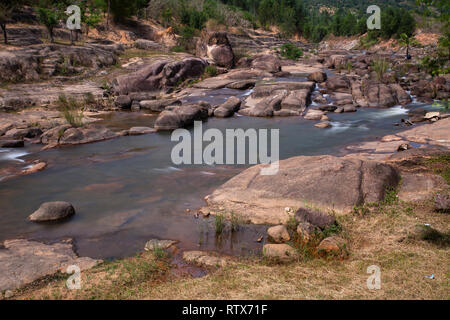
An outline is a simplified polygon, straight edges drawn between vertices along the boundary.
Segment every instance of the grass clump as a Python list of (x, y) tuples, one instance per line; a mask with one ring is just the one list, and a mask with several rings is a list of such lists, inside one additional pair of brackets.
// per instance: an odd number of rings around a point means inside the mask
[(217, 76), (219, 72), (218, 71), (217, 67), (212, 65), (209, 65), (205, 68), (204, 72), (204, 76), (208, 78)]
[(215, 215), (215, 218), (214, 223), (215, 227), (216, 235), (220, 235), (223, 233), (225, 226), (225, 217), (223, 213), (219, 213)]
[(387, 60), (383, 59), (377, 59), (379, 60), (374, 60), (372, 63), (372, 69), (376, 72), (377, 78), (378, 81), (382, 81), (384, 77), (384, 76), (389, 68), (389, 63)]
[(303, 56), (303, 51), (301, 50), (293, 44), (289, 43), (288, 43), (281, 45), (280, 52), (281, 56), (284, 58), (292, 60), (297, 60)]
[(434, 173), (439, 175), (441, 176), (446, 180), (447, 184), (450, 184), (450, 153), (448, 153), (426, 160), (425, 163)]
[(60, 111), (65, 119), (71, 126), (76, 127), (83, 127), (83, 113), (81, 110), (81, 105), (72, 97), (68, 98), (64, 95), (60, 95), (58, 98), (57, 103)]

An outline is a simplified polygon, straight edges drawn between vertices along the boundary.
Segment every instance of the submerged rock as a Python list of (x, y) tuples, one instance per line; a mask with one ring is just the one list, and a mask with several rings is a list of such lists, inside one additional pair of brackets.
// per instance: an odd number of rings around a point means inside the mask
[(200, 121), (208, 119), (208, 108), (204, 106), (199, 104), (195, 105), (188, 105), (176, 106), (168, 110), (164, 110), (158, 117), (156, 121), (154, 126), (156, 130), (160, 131), (165, 130), (173, 130), (179, 128), (183, 128), (193, 124), (196, 120)]
[(233, 116), (234, 113), (238, 111), (241, 105), (241, 101), (239, 98), (235, 97), (229, 97), (227, 101), (214, 110), (214, 116), (224, 118)]
[(184, 251), (183, 254), (183, 258), (186, 262), (195, 264), (199, 266), (212, 267), (224, 267), (230, 264), (231, 262), (230, 260), (213, 252), (195, 251)]
[(61, 220), (69, 217), (75, 214), (75, 210), (71, 203), (60, 201), (54, 202), (47, 202), (42, 204), (39, 209), (29, 216), (29, 220), (36, 222), (40, 222), (53, 221)]
[(179, 241), (167, 240), (163, 240), (153, 239), (146, 242), (144, 249), (147, 251), (152, 251), (156, 249), (167, 249), (176, 244)]

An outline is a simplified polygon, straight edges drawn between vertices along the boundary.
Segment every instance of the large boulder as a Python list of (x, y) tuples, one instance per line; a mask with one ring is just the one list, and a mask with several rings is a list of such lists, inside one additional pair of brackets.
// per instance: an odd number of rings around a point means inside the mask
[(113, 81), (114, 90), (117, 94), (124, 95), (134, 92), (146, 92), (159, 91), (166, 88), (174, 87), (183, 81), (189, 78), (196, 78), (202, 75), (208, 63), (202, 59), (189, 57), (179, 61), (171, 62), (167, 60), (162, 60), (144, 67), (136, 72), (119, 76)]
[(297, 110), (304, 111), (306, 108), (311, 102), (311, 93), (310, 91), (306, 89), (301, 89), (303, 90), (297, 90), (291, 91), (287, 97), (282, 101), (281, 105), (282, 109), (292, 109)]
[(42, 204), (39, 209), (29, 216), (29, 220), (36, 222), (41, 222), (61, 220), (69, 217), (75, 214), (74, 208), (71, 203), (60, 201), (54, 202), (47, 202)]
[(196, 48), (196, 56), (203, 58), (208, 58), (214, 61), (215, 64), (221, 67), (230, 68), (234, 67), (234, 54), (230, 43), (226, 33), (224, 32), (212, 32), (210, 33), (204, 33), (202, 37), (198, 40)]
[(292, 247), (286, 244), (265, 244), (263, 247), (263, 253), (264, 257), (282, 262), (287, 262), (296, 260), (299, 256), (298, 252)]
[(288, 218), (284, 208), (291, 207), (301, 208), (308, 204), (322, 211), (333, 210), (340, 215), (350, 212), (353, 208), (367, 202), (378, 202), (384, 199), (386, 187), (397, 187), (400, 177), (396, 170), (388, 164), (351, 158), (342, 158), (330, 156), (301, 156), (280, 161), (278, 174), (272, 175), (260, 175), (263, 165), (254, 166), (244, 171), (227, 182), (205, 198), (213, 214), (216, 211), (239, 212), (245, 219), (257, 224), (279, 224), (285, 222)]
[(118, 136), (118, 134), (114, 132), (103, 126), (94, 124), (90, 124), (79, 128), (71, 127), (62, 132), (54, 132), (59, 136), (58, 143), (61, 145), (73, 145), (89, 143), (94, 142), (101, 141), (114, 138)]
[(271, 55), (260, 55), (258, 56), (257, 56), (252, 60), (251, 67), (257, 69), (263, 70), (272, 73), (276, 73), (281, 71), (281, 63), (279, 59), (275, 56)]
[(196, 104), (187, 105), (177, 106), (167, 109), (160, 113), (160, 114), (155, 122), (154, 128), (159, 131), (170, 130), (174, 130), (178, 128), (183, 128), (192, 125), (196, 121), (202, 121), (208, 118), (208, 108), (202, 105)]
[(329, 78), (326, 82), (326, 88), (332, 92), (352, 93), (351, 92), (351, 85), (350, 81), (347, 77), (343, 76), (334, 76)]
[(388, 108), (396, 105), (397, 101), (395, 93), (391, 88), (391, 87), (385, 84), (373, 82), (370, 82), (365, 85), (364, 94), (367, 99), (368, 103), (368, 107), (383, 108)]
[(308, 77), (308, 80), (313, 81), (319, 83), (325, 82), (327, 79), (327, 75), (326, 73), (321, 71), (311, 73)]

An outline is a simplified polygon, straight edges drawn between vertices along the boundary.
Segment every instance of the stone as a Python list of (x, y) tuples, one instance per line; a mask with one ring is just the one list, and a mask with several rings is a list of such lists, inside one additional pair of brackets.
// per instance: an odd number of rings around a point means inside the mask
[(234, 65), (234, 54), (230, 42), (226, 33), (224, 32), (207, 32), (202, 34), (202, 35), (197, 42), (196, 47), (196, 56), (203, 58), (208, 58), (214, 61), (214, 63), (218, 66), (231, 69)]
[[(432, 199), (436, 191), (446, 186), (446, 182), (441, 176), (432, 174), (424, 174), (404, 172), (402, 174), (402, 181), (398, 195), (399, 200), (409, 202), (419, 201), (423, 201)], [(402, 154), (407, 152), (405, 150)]]
[(26, 128), (22, 129), (14, 128), (6, 132), (3, 138), (5, 139), (16, 140), (22, 140), (25, 138), (34, 138), (38, 137), (42, 134), (42, 130), (39, 128)]
[(322, 212), (318, 210), (307, 208), (300, 208), (295, 214), (297, 221), (306, 222), (312, 225), (321, 229), (326, 229), (324, 228), (330, 227), (336, 224), (336, 220), (335, 217), (327, 213)]
[(145, 109), (150, 110), (154, 112), (162, 112), (166, 107), (171, 106), (177, 105), (181, 105), (181, 101), (177, 99), (161, 99), (157, 100), (144, 100), (140, 102), (141, 109)]
[(115, 105), (119, 108), (124, 109), (129, 109), (131, 106), (132, 102), (131, 98), (127, 95), (120, 95), (122, 96), (118, 96), (115, 101)]
[(319, 110), (313, 109), (311, 109), (305, 114), (304, 119), (307, 120), (321, 120), (321, 119), (324, 114), (325, 113)]
[(290, 240), (290, 236), (285, 225), (279, 225), (278, 226), (274, 226), (269, 228), (267, 232), (273, 242), (278, 243), (283, 243)]
[(6, 140), (0, 139), (0, 147), (3, 148), (17, 148), (24, 147), (24, 140)]
[(308, 222), (304, 221), (302, 222), (300, 222), (297, 227), (297, 233), (300, 238), (302, 241), (307, 242), (310, 240), (313, 234), (320, 231), (320, 229), (314, 226)]
[(235, 97), (231, 96), (233, 97), (228, 98), (227, 101), (214, 110), (214, 116), (224, 118), (233, 116), (233, 114), (239, 110), (241, 105), (241, 101), (239, 98)]
[(252, 60), (251, 67), (257, 69), (263, 70), (272, 73), (276, 73), (281, 71), (281, 63), (279, 59), (275, 56), (266, 54), (267, 55), (259, 55), (257, 56)]
[(45, 162), (38, 162), (31, 167), (27, 169), (21, 171), (23, 172), (20, 173), (27, 175), (25, 174), (30, 174), (35, 173), (41, 171), (45, 169), (47, 165)]
[(183, 254), (183, 258), (186, 262), (195, 264), (199, 266), (212, 267), (224, 267), (233, 263), (230, 260), (213, 252), (195, 251), (184, 251)]
[(137, 39), (136, 41), (135, 39), (134, 46), (137, 48), (143, 50), (160, 50), (162, 49), (162, 45), (154, 41), (149, 40), (145, 39)]
[(41, 204), (38, 210), (29, 216), (29, 220), (34, 222), (38, 222), (55, 221), (64, 219), (69, 217), (75, 214), (75, 210), (71, 203), (60, 201), (56, 201), (54, 202), (48, 202)]
[(438, 193), (435, 198), (435, 210), (449, 213), (450, 211), (450, 194)]
[(169, 248), (177, 243), (178, 243), (178, 241), (168, 240), (164, 240), (152, 239), (148, 241), (147, 241), (144, 248), (146, 252), (147, 251), (153, 251), (156, 249), (162, 249), (164, 250)]
[(147, 127), (133, 127), (129, 129), (128, 132), (129, 135), (140, 135), (152, 133), (154, 133), (157, 131), (153, 128)]
[(247, 90), (254, 87), (256, 83), (256, 81), (254, 80), (245, 80), (241, 81), (233, 82), (226, 86), (227, 88), (241, 90)]
[(368, 107), (381, 108), (388, 108), (397, 105), (397, 99), (391, 87), (385, 84), (374, 82), (370, 82), (366, 84), (364, 91), (364, 95), (367, 99), (368, 103)]
[(343, 111), (346, 112), (356, 112), (357, 110), (355, 106), (353, 105), (347, 105), (343, 107)]
[(279, 171), (274, 175), (261, 175), (260, 173), (264, 166), (258, 165), (245, 170), (225, 183), (206, 198), (207, 203), (211, 210), (211, 214), (223, 210), (230, 212), (240, 212), (243, 219), (255, 224), (270, 224), (274, 225), (286, 223), (288, 217), (284, 210), (287, 206), (301, 208), (307, 203), (321, 211), (326, 212), (333, 210), (338, 214), (345, 214), (351, 212), (355, 206), (371, 202), (379, 202), (384, 199), (386, 186), (396, 188), (401, 178), (396, 169), (390, 165), (382, 162), (363, 160), (352, 158), (342, 158), (330, 156), (301, 156), (279, 161)]
[(271, 259), (277, 260), (283, 262), (287, 262), (296, 260), (299, 256), (297, 251), (292, 247), (286, 244), (265, 244), (263, 247), (263, 253), (264, 257)]
[(404, 143), (400, 145), (399, 144), (397, 151), (402, 152), (400, 151), (405, 151), (409, 149), (411, 149), (411, 145), (408, 143)]
[(327, 79), (326, 84), (327, 89), (333, 92), (351, 93), (351, 86), (350, 81), (347, 77), (343, 76), (334, 76)]
[(306, 108), (311, 102), (311, 96), (310, 91), (306, 89), (301, 89), (303, 90), (295, 90), (290, 92), (287, 96), (281, 103), (281, 108), (284, 109), (291, 109), (295, 110), (304, 111)]
[(168, 88), (172, 88), (176, 86), (181, 82), (189, 78), (199, 78), (204, 72), (204, 70), (208, 64), (205, 60), (197, 58), (189, 57), (179, 61), (161, 60), (149, 65), (143, 67), (139, 70), (135, 72), (118, 76), (118, 77), (113, 80), (113, 90), (116, 94), (123, 95), (127, 95), (133, 92), (157, 92)]
[(208, 119), (208, 108), (198, 105), (188, 105), (176, 106), (169, 110), (165, 110), (161, 112), (156, 121), (154, 127), (157, 131), (172, 130), (179, 128), (183, 128), (193, 124), (195, 120), (196, 121), (202, 121)]
[(438, 112), (427, 112), (424, 117), (425, 120), (430, 120), (434, 118), (440, 118), (440, 113)]
[(339, 237), (335, 236), (331, 236), (333, 237), (324, 238), (326, 239), (322, 240), (317, 248), (319, 252), (324, 252), (329, 255), (338, 256), (346, 255), (347, 253), (347, 242), (343, 239)]
[(118, 137), (118, 134), (110, 130), (103, 126), (94, 124), (89, 124), (82, 127), (78, 128), (71, 127), (65, 130), (59, 138), (59, 145), (73, 145), (89, 143), (94, 142), (101, 141)]
[(319, 83), (325, 82), (327, 79), (327, 74), (324, 72), (318, 71), (313, 73), (308, 76), (308, 80), (313, 81)]
[(66, 273), (68, 266), (73, 265), (80, 267), (81, 271), (89, 269), (101, 262), (101, 260), (97, 260), (86, 257), (78, 257), (74, 251), (72, 241), (67, 241), (50, 244), (44, 244), (39, 242), (19, 239), (17, 240), (5, 240), (3, 244), (4, 248), (0, 249), (0, 291), (18, 289), (43, 277), (52, 275), (58, 272)]

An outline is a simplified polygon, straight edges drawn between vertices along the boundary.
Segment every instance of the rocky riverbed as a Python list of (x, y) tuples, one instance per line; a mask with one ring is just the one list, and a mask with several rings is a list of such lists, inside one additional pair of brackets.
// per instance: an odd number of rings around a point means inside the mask
[[(434, 101), (448, 99), (450, 94), (450, 78), (446, 77), (428, 77), (414, 62), (406, 62), (402, 55), (373, 53), (354, 50), (317, 51), (304, 46), (308, 55), (295, 62), (279, 56), (279, 39), (254, 34), (242, 39), (215, 32), (198, 39), (196, 56), (166, 54), (163, 45), (141, 39), (130, 45), (93, 41), (81, 46), (35, 44), (22, 48), (0, 52), (1, 79), (9, 81), (0, 88), (0, 146), (7, 155), (25, 149), (28, 167), (24, 168), (21, 161), (2, 161), (0, 170), (6, 225), (16, 227), (44, 201), (69, 199), (49, 199), (51, 194), (72, 198), (81, 214), (62, 224), (21, 226), (27, 231), (16, 234), (47, 240), (74, 236), (84, 255), (95, 256), (92, 246), (101, 242), (100, 248), (106, 248), (106, 257), (124, 256), (143, 249), (143, 244), (154, 235), (180, 241), (180, 248), (187, 250), (186, 259), (200, 264), (225, 265), (225, 259), (213, 254), (209, 256), (192, 249), (216, 250), (228, 254), (261, 250), (266, 238), (267, 225), (283, 225), (294, 215), (301, 221), (298, 232), (304, 236), (329, 226), (323, 212), (343, 215), (364, 204), (384, 201), (386, 188), (398, 189), (399, 197), (407, 201), (430, 200), (438, 189), (447, 190), (448, 186), (440, 176), (413, 170), (404, 164), (417, 156), (426, 157), (447, 152), (450, 145), (450, 120), (447, 113), (431, 106)], [(259, 176), (260, 167), (242, 168), (177, 168), (167, 165), (170, 146), (164, 131), (191, 127), (194, 121), (203, 121), (210, 125), (241, 125), (245, 119), (245, 126), (300, 127), (317, 132), (303, 141), (306, 149), (295, 149), (297, 131), (292, 131), (279, 174), (274, 177)], [(0, 290), (13, 289), (59, 270), (66, 265), (86, 261), (87, 268), (95, 265), (96, 260), (77, 257), (68, 243), (48, 244), (32, 241), (4, 239), (0, 272), (9, 276), (0, 278)], [(383, 124), (383, 137), (365, 134), (359, 143), (347, 136), (342, 142), (337, 133), (343, 122), (366, 121), (365, 116), (375, 117), (367, 129), (376, 130), (376, 114), (401, 110), (394, 122)], [(201, 224), (204, 216), (222, 214), (229, 219), (236, 212), (248, 225), (222, 243), (212, 243), (207, 234), (208, 222)], [(266, 255), (287, 260), (292, 256), (284, 227), (279, 227), (268, 232), (275, 243), (265, 245)], [(80, 124), (68, 123), (57, 105), (62, 95), (73, 98), (82, 109)], [(114, 126), (103, 118), (114, 114), (139, 115), (132, 125)], [(264, 42), (265, 52), (237, 59), (232, 50), (240, 46), (254, 47)], [(339, 239), (324, 239), (320, 245), (325, 251), (343, 247)], [(131, 248), (113, 248), (108, 241), (133, 238)], [(373, 62), (386, 59), (391, 66), (381, 75), (374, 70)], [(153, 52), (151, 57), (128, 57), (126, 52), (136, 49)], [(28, 203), (13, 205), (7, 203), (24, 200), (24, 185), (28, 183)], [(218, 75), (208, 77), (204, 71), (213, 64)], [(149, 196), (148, 181), (138, 181), (138, 177), (149, 179), (156, 190)], [(148, 162), (165, 165), (160, 168), (153, 165), (148, 174)], [(197, 212), (208, 192), (206, 207)], [(155, 215), (154, 219), (143, 219), (148, 211)], [(49, 259), (44, 265), (40, 252)], [(91, 214), (100, 211), (98, 220)], [(325, 142), (324, 148), (318, 147), (319, 141)], [(364, 130), (364, 122), (355, 126)], [(150, 147), (145, 139), (154, 139)], [(84, 230), (88, 222), (92, 230)], [(16, 268), (24, 262), (28, 267)], [(198, 243), (199, 237), (208, 244)], [(160, 154), (150, 154), (154, 148)], [(95, 142), (92, 146), (79, 146)]]

